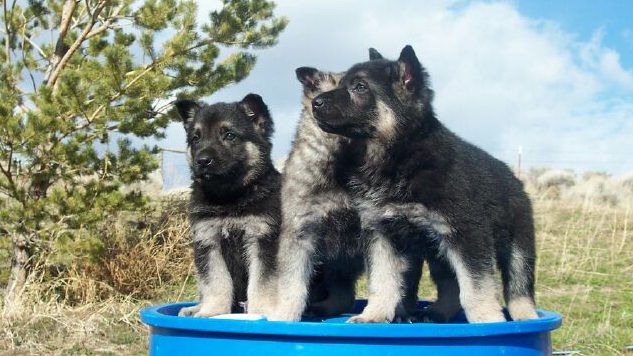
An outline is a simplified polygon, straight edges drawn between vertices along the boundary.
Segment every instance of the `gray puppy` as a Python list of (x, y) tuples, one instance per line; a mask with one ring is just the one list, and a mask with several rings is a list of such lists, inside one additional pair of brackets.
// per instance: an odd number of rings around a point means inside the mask
[(354, 301), (354, 289), (356, 280), (362, 272), (363, 264), (361, 255), (360, 220), (345, 190), (345, 168), (353, 166), (348, 160), (349, 139), (328, 133), (319, 128), (312, 114), (312, 99), (321, 93), (336, 88), (342, 75), (321, 72), (313, 68), (303, 67), (296, 70), (298, 80), (302, 83), (304, 92), (303, 102), (304, 108), (296, 134), (293, 146), (285, 165), (282, 181), (282, 223), (278, 258), (279, 270), (279, 300), (275, 311), (268, 320), (299, 320), (310, 300), (308, 313), (320, 316), (334, 315), (351, 311)]

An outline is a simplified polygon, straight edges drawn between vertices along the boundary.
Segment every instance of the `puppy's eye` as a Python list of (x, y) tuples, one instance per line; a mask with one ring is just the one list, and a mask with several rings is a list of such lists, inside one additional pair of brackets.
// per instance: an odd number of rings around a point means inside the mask
[(224, 140), (230, 141), (234, 141), (235, 140), (237, 136), (234, 133), (230, 132), (226, 132), (224, 135)]
[(200, 137), (198, 133), (195, 133), (192, 137), (192, 139), (191, 137), (193, 143), (198, 143), (200, 141)]
[(364, 92), (368, 89), (365, 83), (363, 82), (359, 82), (353, 87), (354, 91), (359, 92)]

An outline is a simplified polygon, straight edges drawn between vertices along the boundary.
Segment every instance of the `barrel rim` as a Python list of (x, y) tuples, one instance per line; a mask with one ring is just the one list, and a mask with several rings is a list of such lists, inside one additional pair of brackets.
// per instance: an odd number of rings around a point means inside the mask
[[(471, 324), (467, 323), (454, 323), (438, 324), (434, 323), (392, 324), (387, 323), (373, 324), (349, 324), (345, 323), (349, 315), (329, 319), (324, 322), (305, 321), (293, 322), (258, 320), (238, 320), (180, 317), (176, 315), (180, 308), (195, 305), (194, 301), (156, 305), (143, 308), (140, 312), (141, 320), (150, 327), (178, 332), (211, 332), (242, 334), (275, 335), (308, 337), (389, 338), (429, 338), (474, 337), (522, 334), (548, 332), (558, 328), (562, 322), (562, 315), (546, 310), (538, 310), (539, 319), (531, 320)], [(357, 303), (367, 303), (361, 300)]]

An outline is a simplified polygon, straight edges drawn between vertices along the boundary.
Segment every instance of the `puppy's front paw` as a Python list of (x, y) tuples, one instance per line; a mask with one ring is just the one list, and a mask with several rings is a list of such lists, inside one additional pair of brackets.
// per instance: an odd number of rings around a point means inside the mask
[(267, 315), (267, 319), (270, 321), (300, 321), (301, 319), (301, 313), (292, 312), (292, 311), (285, 309), (280, 309), (278, 308), (269, 315)]
[(267, 315), (271, 314), (274, 309), (270, 306), (264, 305), (252, 305), (252, 307), (249, 303), (246, 309), (245, 307), (245, 311), (250, 314), (256, 314)]
[(389, 323), (393, 320), (394, 316), (384, 315), (386, 314), (371, 313), (367, 313), (363, 312), (364, 313), (354, 316), (347, 320), (347, 323)]
[(521, 298), (516, 298), (508, 302), (508, 310), (510, 314), (512, 319), (516, 321), (521, 320), (530, 320), (539, 318), (533, 301), (527, 297), (519, 297)]
[(205, 304), (201, 303), (191, 307), (182, 308), (177, 315), (182, 316), (190, 316), (199, 318), (204, 317), (210, 317), (223, 314), (228, 314), (232, 311), (230, 307), (226, 307), (218, 306), (211, 304)]
[(504, 322), (507, 320), (500, 309), (498, 310), (466, 310), (466, 315), (469, 323), (483, 323), (500, 322)]
[(298, 317), (294, 315), (278, 313), (271, 313), (267, 318), (268, 321), (300, 321), (302, 317)]
[(190, 316), (194, 316), (200, 309), (200, 304), (194, 306), (181, 308), (179, 312), (178, 311), (178, 316), (183, 317)]

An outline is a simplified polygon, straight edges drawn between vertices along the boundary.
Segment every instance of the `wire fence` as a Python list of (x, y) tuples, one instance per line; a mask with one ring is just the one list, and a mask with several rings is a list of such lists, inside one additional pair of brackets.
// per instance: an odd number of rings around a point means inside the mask
[[(633, 171), (633, 163), (628, 156), (615, 154), (597, 158), (590, 159), (582, 152), (567, 151), (557, 157), (553, 157), (549, 151), (534, 149), (526, 149), (519, 146), (516, 151), (508, 150), (490, 152), (493, 156), (505, 162), (520, 176), (532, 168), (574, 169), (578, 174), (587, 171), (597, 171), (623, 173)], [(191, 182), (190, 173), (185, 150), (166, 148), (161, 148), (160, 159), (161, 165), (160, 172), (162, 179), (162, 190), (166, 191), (177, 188), (189, 186)]]

